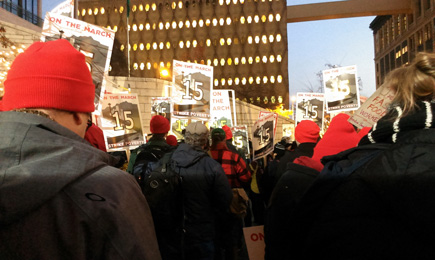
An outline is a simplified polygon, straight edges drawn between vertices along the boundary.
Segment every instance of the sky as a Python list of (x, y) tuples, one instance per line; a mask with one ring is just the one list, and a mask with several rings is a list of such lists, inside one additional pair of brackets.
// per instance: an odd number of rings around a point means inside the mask
[[(357, 76), (361, 78), (363, 89), (360, 94), (369, 97), (376, 89), (375, 78), (374, 51), (373, 34), (369, 26), (375, 17), (367, 17), (351, 18), (327, 20), (308, 22), (290, 23), (287, 25), (288, 47), (289, 87), (290, 97), (295, 96), (297, 92), (310, 92), (309, 89), (317, 89), (320, 85), (317, 73), (328, 68), (325, 64), (344, 66), (357, 65)], [(43, 15), (64, 1), (62, 0), (42, 0), (42, 5)], [(287, 0), (287, 6), (325, 2), (331, 2), (334, 0)]]

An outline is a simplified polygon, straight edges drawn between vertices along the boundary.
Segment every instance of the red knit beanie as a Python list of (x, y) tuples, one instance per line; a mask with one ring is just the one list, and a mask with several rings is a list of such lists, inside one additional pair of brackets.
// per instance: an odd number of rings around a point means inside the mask
[(94, 112), (94, 107), (95, 87), (88, 67), (85, 61), (85, 56), (74, 48), (68, 41), (64, 39), (46, 42), (35, 42), (22, 53), (16, 57), (8, 73), (7, 78), (4, 84), (3, 110), (6, 111), (23, 108), (51, 108), (75, 112)]
[(167, 145), (168, 144), (172, 146), (177, 146), (178, 143), (177, 140), (176, 136), (172, 135), (168, 135), (166, 138)]
[(230, 128), (231, 127), (229, 127), (226, 125), (225, 124), (222, 128), (225, 132), (226, 136), (226, 140), (232, 139), (233, 135), (232, 136), (232, 132)]
[(316, 143), (319, 137), (320, 128), (319, 127), (316, 123), (310, 120), (302, 120), (302, 121), (298, 123), (295, 129), (295, 138), (297, 142), (302, 143)]
[(315, 147), (314, 150), (313, 159), (319, 161), (324, 156), (336, 154), (345, 150), (355, 147), (358, 143), (360, 139), (355, 129), (352, 124), (348, 122), (350, 116), (343, 113), (341, 113), (332, 118), (332, 119), (327, 130), (322, 138)]
[(168, 132), (170, 128), (170, 125), (168, 119), (160, 115), (156, 115), (152, 117), (150, 121), (150, 129), (151, 133), (156, 134), (163, 134)]

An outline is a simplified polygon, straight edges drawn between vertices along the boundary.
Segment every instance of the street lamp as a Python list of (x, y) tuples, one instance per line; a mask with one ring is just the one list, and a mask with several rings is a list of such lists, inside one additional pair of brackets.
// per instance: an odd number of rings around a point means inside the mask
[(160, 69), (160, 74), (161, 78), (167, 78), (169, 75), (169, 70), (165, 68), (161, 68), (163, 69)]

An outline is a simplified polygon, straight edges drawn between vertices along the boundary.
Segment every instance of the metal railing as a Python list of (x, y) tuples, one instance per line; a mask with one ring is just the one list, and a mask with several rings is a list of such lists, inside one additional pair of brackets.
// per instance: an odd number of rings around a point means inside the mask
[(24, 8), (16, 4), (15, 4), (8, 0), (0, 0), (0, 8), (2, 8), (26, 20), (31, 23), (40, 27), (44, 26), (43, 25), (43, 19), (39, 17), (34, 13), (24, 9)]

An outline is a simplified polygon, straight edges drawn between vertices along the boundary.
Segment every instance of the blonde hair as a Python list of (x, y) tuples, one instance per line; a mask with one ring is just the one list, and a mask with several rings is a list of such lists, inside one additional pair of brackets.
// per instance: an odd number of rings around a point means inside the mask
[(387, 77), (385, 81), (390, 87), (396, 91), (392, 104), (398, 105), (402, 108), (404, 116), (405, 115), (415, 110), (417, 107), (416, 101), (431, 101), (433, 97), (435, 88), (435, 54), (421, 52), (423, 53), (418, 53), (412, 63), (405, 67), (403, 67), (393, 70)]

